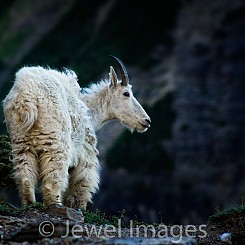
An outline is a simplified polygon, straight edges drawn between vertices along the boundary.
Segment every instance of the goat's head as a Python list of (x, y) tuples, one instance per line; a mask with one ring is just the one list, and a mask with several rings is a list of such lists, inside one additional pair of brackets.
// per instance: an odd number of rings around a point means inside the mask
[(120, 71), (122, 80), (118, 81), (116, 73), (112, 67), (110, 67), (110, 71), (109, 76), (110, 86), (109, 91), (111, 100), (110, 101), (111, 112), (113, 115), (113, 117), (118, 119), (127, 127), (132, 131), (136, 130), (138, 132), (145, 132), (150, 126), (151, 121), (149, 117), (143, 108), (133, 95), (132, 87), (129, 83), (129, 78), (126, 69), (121, 60), (113, 56), (108, 56), (115, 60), (119, 66)]

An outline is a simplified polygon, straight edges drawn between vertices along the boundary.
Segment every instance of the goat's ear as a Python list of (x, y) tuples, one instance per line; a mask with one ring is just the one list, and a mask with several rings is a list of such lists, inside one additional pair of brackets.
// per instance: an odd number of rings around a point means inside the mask
[(118, 81), (116, 73), (113, 67), (111, 65), (110, 70), (109, 77), (110, 87), (116, 87), (118, 85)]

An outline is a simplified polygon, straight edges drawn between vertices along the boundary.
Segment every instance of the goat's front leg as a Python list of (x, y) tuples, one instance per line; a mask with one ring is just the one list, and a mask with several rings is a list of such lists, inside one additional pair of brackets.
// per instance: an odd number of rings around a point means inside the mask
[(78, 166), (71, 171), (70, 176), (69, 182), (69, 186), (65, 194), (64, 204), (69, 207), (74, 208), (81, 208), (86, 211), (87, 205), (87, 204), (92, 202), (92, 195), (97, 191), (99, 183), (99, 167), (98, 160), (96, 156), (97, 155), (93, 153), (93, 155), (86, 158), (88, 160), (84, 162), (83, 161), (79, 162)]

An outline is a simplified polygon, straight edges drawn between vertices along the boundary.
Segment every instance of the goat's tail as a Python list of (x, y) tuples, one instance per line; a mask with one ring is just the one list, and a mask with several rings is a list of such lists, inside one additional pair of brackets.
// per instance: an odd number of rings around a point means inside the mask
[(37, 120), (38, 110), (36, 105), (35, 102), (30, 101), (26, 101), (22, 104), (17, 105), (16, 109), (18, 114), (19, 114), (19, 118), (21, 123), (21, 129), (23, 133), (27, 132), (32, 128), (34, 124)]
[(16, 98), (13, 100), (9, 98), (6, 98), (3, 103), (5, 117), (5, 121), (9, 132), (9, 134), (18, 132), (19, 135), (23, 135), (27, 132), (33, 127), (35, 122), (37, 121), (38, 113), (38, 109), (36, 103), (36, 101), (24, 100), (19, 98), (19, 99)]

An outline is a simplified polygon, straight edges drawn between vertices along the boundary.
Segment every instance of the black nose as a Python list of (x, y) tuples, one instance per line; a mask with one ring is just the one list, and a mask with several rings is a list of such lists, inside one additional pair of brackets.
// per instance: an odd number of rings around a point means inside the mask
[(149, 119), (145, 119), (145, 121), (148, 122), (146, 123), (150, 125), (151, 123), (150, 117)]

